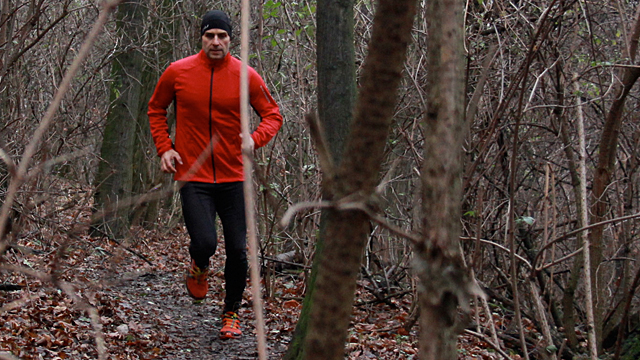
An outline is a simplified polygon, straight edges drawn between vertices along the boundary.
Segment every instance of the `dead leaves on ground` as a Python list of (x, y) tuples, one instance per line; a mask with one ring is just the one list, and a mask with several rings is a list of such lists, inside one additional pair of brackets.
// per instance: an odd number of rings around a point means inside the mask
[[(10, 263), (50, 274), (53, 268), (62, 280), (74, 284), (75, 295), (97, 310), (99, 315), (99, 324), (93, 324), (86, 311), (61, 290), (21, 274), (0, 272), (0, 281), (26, 286), (22, 291), (0, 292), (1, 323), (0, 328), (0, 354), (7, 353), (24, 360), (39, 359), (94, 359), (98, 357), (95, 334), (95, 326), (100, 326), (110, 359), (164, 359), (168, 351), (193, 346), (183, 338), (168, 334), (162, 330), (177, 326), (174, 318), (152, 301), (152, 297), (182, 296), (182, 284), (167, 284), (149, 281), (150, 286), (132, 289), (125, 293), (110, 291), (113, 286), (128, 286), (125, 282), (160, 273), (181, 274), (187, 261), (187, 240), (183, 230), (178, 228), (169, 236), (162, 236), (156, 233), (138, 230), (135, 244), (126, 244), (152, 261), (153, 267), (134, 256), (120, 245), (106, 240), (86, 237), (66, 242), (59, 238), (46, 244), (25, 239), (21, 245), (41, 250), (36, 254), (10, 253), (6, 257)], [(371, 300), (371, 305), (355, 307), (346, 347), (347, 359), (417, 359), (417, 346), (416, 327), (409, 333), (403, 330), (413, 299), (410, 293), (398, 298), (393, 298), (386, 304), (374, 303), (374, 298), (367, 290), (367, 280), (360, 280), (357, 299), (360, 304)], [(273, 296), (264, 302), (267, 343), (285, 349), (293, 333), (302, 305), (305, 287), (303, 276), (289, 274), (275, 277), (273, 281)], [(498, 359), (496, 354), (478, 345), (478, 341), (468, 338), (460, 342), (460, 359)], [(222, 287), (222, 273), (217, 271), (210, 280), (213, 287)], [(223, 256), (219, 253), (214, 258), (213, 268), (222, 269)], [(172, 312), (194, 311), (176, 304)], [(58, 253), (63, 242), (66, 248), (62, 257)], [(246, 309), (248, 328), (252, 312)], [(247, 302), (251, 302), (250, 291), (246, 291)], [(130, 297), (137, 297), (136, 301), (131, 301)]]

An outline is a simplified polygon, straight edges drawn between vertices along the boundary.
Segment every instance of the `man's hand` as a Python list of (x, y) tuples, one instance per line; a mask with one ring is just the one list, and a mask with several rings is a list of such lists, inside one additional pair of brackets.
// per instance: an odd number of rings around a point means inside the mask
[(255, 147), (255, 143), (251, 135), (249, 135), (248, 140), (248, 146), (249, 147), (245, 148), (245, 142), (242, 134), (240, 134), (241, 139), (243, 140), (242, 142), (242, 146), (243, 152), (246, 151), (249, 153), (251, 153), (254, 151)]
[(175, 173), (176, 169), (174, 165), (176, 161), (179, 165), (183, 163), (181, 158), (177, 151), (171, 149), (162, 154), (161, 159), (161, 170), (166, 173)]

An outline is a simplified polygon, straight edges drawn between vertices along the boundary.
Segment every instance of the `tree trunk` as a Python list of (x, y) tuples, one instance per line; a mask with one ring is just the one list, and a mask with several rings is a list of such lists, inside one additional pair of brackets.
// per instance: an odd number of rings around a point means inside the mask
[(118, 54), (113, 62), (111, 75), (112, 79), (110, 100), (111, 106), (106, 122), (101, 150), (101, 159), (95, 181), (96, 188), (95, 201), (96, 210), (106, 210), (105, 215), (99, 222), (92, 225), (105, 233), (120, 237), (126, 234), (130, 223), (129, 216), (129, 206), (121, 206), (120, 202), (132, 196), (134, 166), (133, 159), (137, 121), (142, 118), (139, 114), (141, 107), (141, 78), (144, 62), (142, 53), (133, 46), (143, 35), (143, 22), (147, 8), (137, 0), (122, 2), (116, 13), (116, 26), (122, 37), (123, 51)]
[(420, 279), (419, 302), (421, 308), (419, 345), (420, 349), (420, 358), (438, 360), (457, 359), (456, 342), (462, 325), (458, 312), (458, 305), (468, 312), (470, 298), (476, 291), (462, 261), (459, 244), (462, 191), (462, 142), (465, 137), (464, 110), (464, 81), (463, 14), (464, 4), (459, 0), (431, 0), (427, 4), (429, 44), (427, 55), (427, 82), (425, 88), (427, 95), (427, 107), (424, 119), (425, 127), (425, 154), (421, 177), (422, 183), (422, 222), (423, 242), (416, 247), (416, 271)]
[(381, 0), (374, 21), (372, 37), (368, 55), (365, 63), (354, 123), (347, 144), (342, 162), (334, 175), (332, 191), (335, 207), (328, 211), (323, 253), (320, 258), (315, 290), (311, 297), (311, 311), (303, 358), (328, 360), (344, 358), (344, 347), (352, 311), (356, 280), (369, 227), (368, 218), (364, 211), (356, 209), (373, 209), (372, 198), (384, 156), (385, 144), (396, 100), (396, 94), (415, 12), (415, 0)]
[(319, 0), (317, 7), (317, 28), (318, 106), (318, 114), (326, 132), (326, 136), (334, 163), (338, 165), (343, 155), (343, 148), (349, 133), (349, 127), (352, 121), (356, 98), (355, 63), (354, 34), (354, 0), (337, 1), (333, 0)]
[[(614, 100), (607, 114), (599, 144), (598, 162), (596, 166), (593, 183), (593, 198), (591, 206), (591, 223), (596, 223), (604, 220), (610, 210), (606, 196), (606, 191), (612, 181), (615, 168), (615, 161), (618, 148), (618, 140), (625, 103), (630, 91), (640, 76), (640, 69), (633, 67), (625, 67), (622, 76), (622, 83), (615, 94)], [(597, 342), (598, 349), (601, 350), (601, 344), (602, 340), (604, 311), (608, 311), (605, 305), (607, 298), (605, 292), (606, 286), (604, 278), (605, 271), (600, 268), (604, 259), (604, 241), (603, 236), (604, 226), (593, 227), (589, 235), (590, 244), (591, 264), (590, 274), (594, 285), (595, 315)], [(638, 7), (629, 46), (630, 63), (635, 62), (640, 34), (640, 7)]]
[[(356, 96), (354, 35), (354, 1), (318, 0), (317, 5), (317, 62), (318, 84), (318, 112), (319, 120), (325, 131), (325, 137), (329, 154), (323, 154), (331, 157), (335, 165), (339, 164), (343, 154), (344, 144), (349, 132), (349, 127), (352, 122)], [(307, 286), (307, 292), (294, 334), (285, 358), (286, 360), (301, 359), (303, 347), (307, 333), (310, 313), (320, 259), (323, 252), (329, 213), (324, 210), (321, 215), (319, 236), (316, 241), (314, 260)], [(324, 191), (323, 198), (330, 198), (328, 186), (323, 186)], [(330, 169), (322, 169), (326, 172)]]
[[(165, 174), (160, 170), (160, 163), (150, 131), (150, 127), (147, 114), (148, 101), (152, 95), (159, 76), (173, 59), (175, 45), (172, 40), (178, 36), (174, 29), (172, 33), (166, 26), (176, 14), (175, 2), (168, 0), (156, 3), (156, 8), (151, 11), (158, 14), (158, 18), (152, 18), (152, 22), (146, 26), (146, 32), (149, 36), (148, 43), (157, 43), (158, 45), (153, 55), (145, 52), (146, 56), (151, 57), (150, 62), (156, 66), (144, 66), (141, 72), (140, 83), (140, 98), (137, 115), (133, 160), (133, 170), (136, 175), (133, 181), (132, 188), (132, 194), (144, 194), (156, 189), (160, 189), (173, 182), (172, 177)], [(131, 225), (152, 226), (156, 224), (161, 207), (167, 203), (161, 198), (153, 198), (143, 203), (134, 204), (133, 212), (131, 216)], [(168, 108), (168, 119), (170, 129), (175, 121), (172, 110)]]

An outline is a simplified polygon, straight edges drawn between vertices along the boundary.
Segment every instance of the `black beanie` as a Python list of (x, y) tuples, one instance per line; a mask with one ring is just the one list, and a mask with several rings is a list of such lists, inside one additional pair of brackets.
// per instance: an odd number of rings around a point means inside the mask
[(201, 36), (208, 30), (215, 28), (225, 30), (228, 34), (230, 38), (232, 35), (232, 31), (231, 22), (229, 18), (225, 12), (218, 10), (213, 10), (208, 12), (203, 16), (201, 26)]

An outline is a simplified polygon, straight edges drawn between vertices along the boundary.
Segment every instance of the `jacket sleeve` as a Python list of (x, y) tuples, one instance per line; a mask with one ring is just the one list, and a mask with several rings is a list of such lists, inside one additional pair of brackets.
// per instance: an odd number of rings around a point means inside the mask
[(154, 92), (148, 104), (148, 116), (150, 124), (151, 133), (155, 144), (158, 156), (160, 156), (165, 152), (173, 148), (173, 144), (169, 133), (169, 129), (167, 121), (167, 109), (174, 99), (175, 94), (174, 86), (176, 75), (175, 71), (170, 65), (161, 76), (157, 84)]
[(283, 119), (280, 113), (278, 106), (268, 90), (263, 80), (257, 72), (250, 68), (249, 73), (250, 77), (249, 81), (250, 85), (250, 103), (261, 119), (260, 123), (252, 135), (256, 148), (264, 146), (274, 137), (282, 125)]

